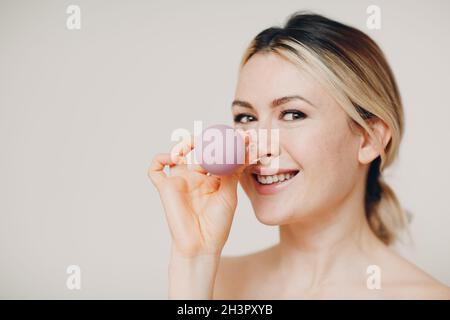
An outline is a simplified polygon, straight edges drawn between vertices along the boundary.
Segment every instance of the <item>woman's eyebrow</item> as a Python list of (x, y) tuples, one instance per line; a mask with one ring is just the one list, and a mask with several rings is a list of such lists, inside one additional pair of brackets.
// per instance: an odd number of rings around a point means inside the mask
[[(272, 101), (271, 106), (273, 108), (289, 102), (293, 100), (301, 100), (309, 104), (314, 107), (317, 107), (305, 98), (299, 95), (292, 95), (290, 96), (286, 96), (275, 99)], [(254, 107), (248, 102), (240, 100), (234, 100), (232, 103), (232, 107), (235, 106), (241, 106), (241, 107), (254, 109)]]

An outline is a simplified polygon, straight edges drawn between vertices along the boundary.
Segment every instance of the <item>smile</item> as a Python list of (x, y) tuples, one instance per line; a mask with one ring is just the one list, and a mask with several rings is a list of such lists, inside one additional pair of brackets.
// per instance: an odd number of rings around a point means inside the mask
[(273, 175), (267, 175), (253, 174), (257, 181), (262, 184), (267, 185), (273, 184), (276, 183), (282, 183), (280, 182), (286, 181), (294, 177), (298, 172), (299, 171), (296, 172), (284, 173)]
[(256, 191), (260, 194), (264, 195), (273, 194), (278, 192), (282, 190), (291, 183), (293, 178), (301, 171), (297, 170), (287, 172), (279, 173), (271, 175), (265, 175), (258, 173), (251, 173), (254, 182)]

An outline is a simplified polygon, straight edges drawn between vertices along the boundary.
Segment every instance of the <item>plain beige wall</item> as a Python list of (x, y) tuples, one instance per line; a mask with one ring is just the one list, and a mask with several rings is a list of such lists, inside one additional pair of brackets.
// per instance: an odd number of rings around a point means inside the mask
[[(386, 174), (404, 206), (415, 215), (411, 227), (415, 245), (400, 248), (408, 258), (446, 284), (450, 285), (450, 206), (447, 199), (450, 186), (449, 118), (450, 48), (450, 2), (446, 1), (110, 1), (0, 1), (0, 298), (166, 298), (167, 262), (170, 238), (158, 195), (145, 174), (154, 153), (169, 151), (170, 135), (175, 128), (193, 129), (194, 119), (208, 123), (231, 122), (230, 103), (233, 97), (239, 60), (249, 40), (264, 28), (283, 23), (288, 15), (300, 9), (309, 9), (357, 27), (371, 35), (385, 51), (397, 78), (404, 101), (406, 116), (406, 132), (398, 161)], [(247, 200), (240, 189), (240, 201), (229, 240), (224, 250), (225, 254), (243, 254), (263, 248), (278, 241), (277, 229), (258, 223)], [(82, 289), (71, 291), (66, 288), (66, 267), (73, 264), (80, 265), (82, 272)], [(382, 30), (366, 30), (366, 8), (372, 4), (380, 6), (382, 14)], [(66, 27), (66, 9), (71, 3), (81, 7), (81, 30), (69, 31)]]

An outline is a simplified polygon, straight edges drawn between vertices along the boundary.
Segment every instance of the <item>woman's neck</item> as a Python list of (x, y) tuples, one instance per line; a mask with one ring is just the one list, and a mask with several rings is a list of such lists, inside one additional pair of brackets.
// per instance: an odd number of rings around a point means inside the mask
[[(335, 283), (341, 281), (355, 281), (355, 272), (363, 276), (366, 274), (366, 268), (371, 264), (375, 263), (375, 254), (384, 247), (371, 230), (364, 213), (363, 195), (351, 191), (347, 198), (333, 208), (320, 213), (315, 213), (295, 223), (279, 226), (280, 242), (277, 248), (280, 267), (285, 275), (299, 275), (297, 284), (301, 287), (312, 290), (328, 283)], [(286, 279), (292, 280), (291, 276), (286, 276)]]

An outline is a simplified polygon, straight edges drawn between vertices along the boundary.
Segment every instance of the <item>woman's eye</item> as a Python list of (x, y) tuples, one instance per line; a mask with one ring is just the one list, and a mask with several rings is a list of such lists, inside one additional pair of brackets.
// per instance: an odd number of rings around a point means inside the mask
[(234, 117), (234, 122), (237, 123), (247, 123), (255, 120), (255, 117), (252, 116), (247, 114), (239, 114)]
[(306, 118), (306, 115), (302, 112), (295, 110), (287, 110), (282, 112), (281, 117), (282, 120), (291, 121)]

